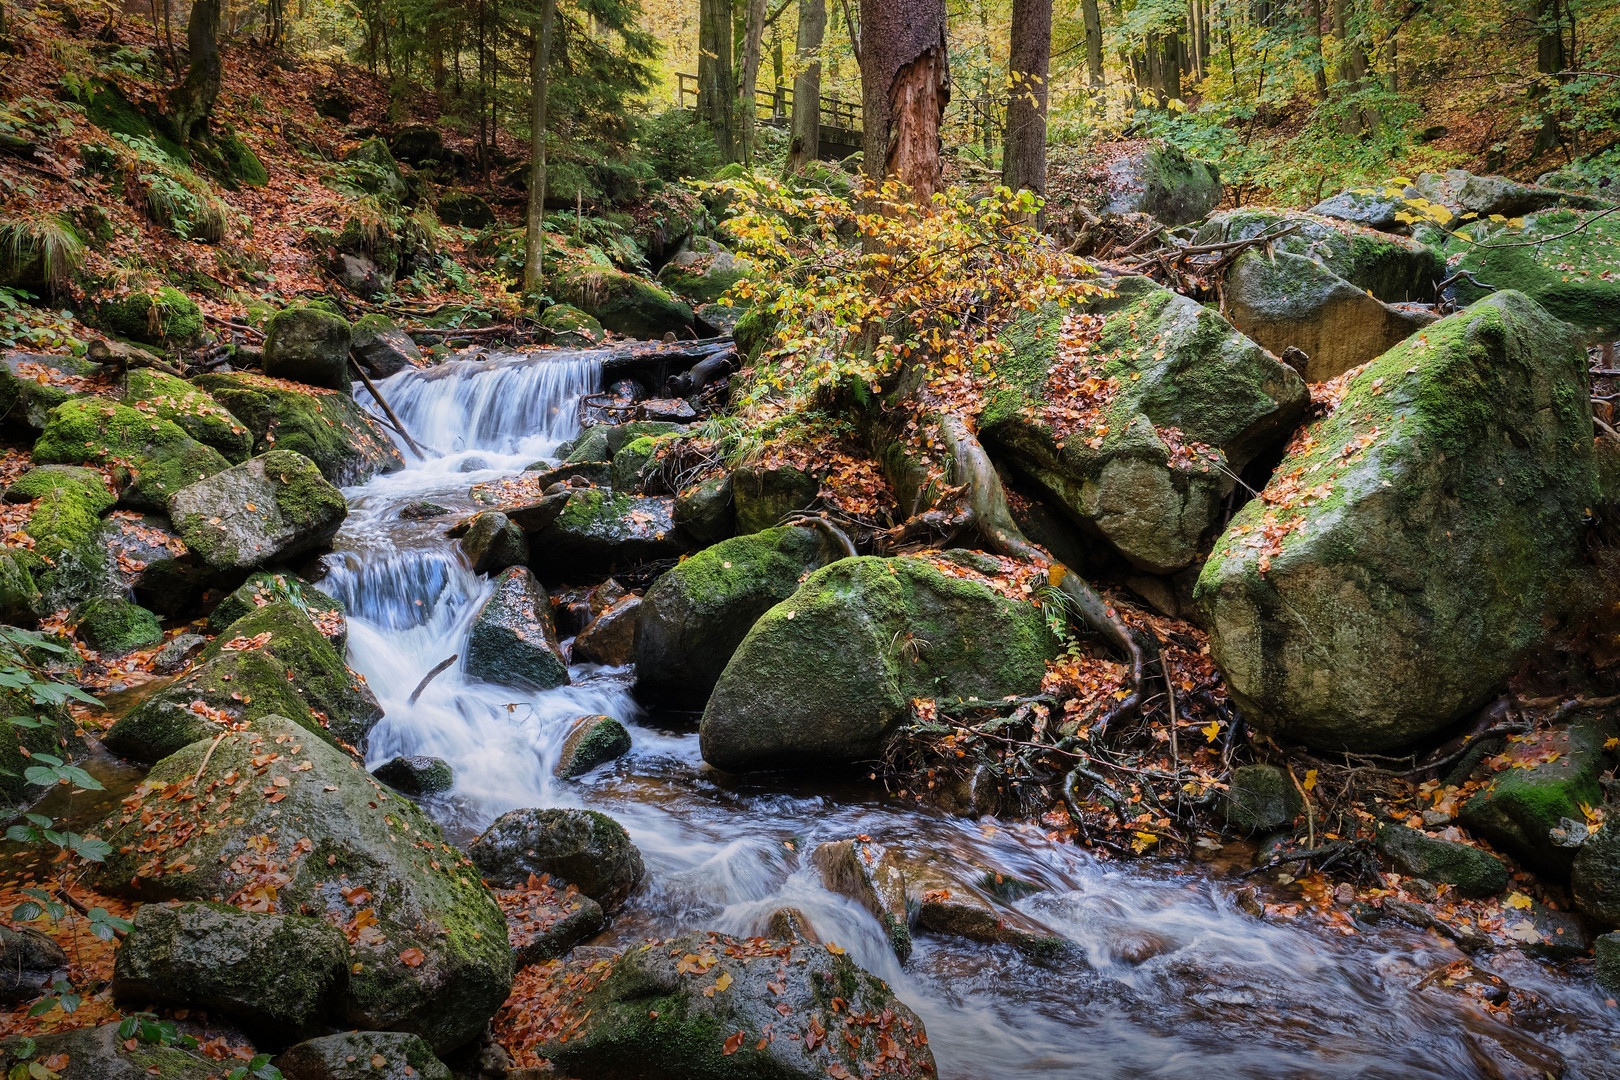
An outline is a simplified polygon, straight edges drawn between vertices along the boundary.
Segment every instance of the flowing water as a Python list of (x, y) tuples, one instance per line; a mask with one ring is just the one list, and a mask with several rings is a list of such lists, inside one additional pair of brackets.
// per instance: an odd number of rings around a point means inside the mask
[[(387, 711), (370, 740), (370, 766), (404, 753), (440, 756), (455, 768), (456, 787), (426, 804), (452, 837), (468, 841), (504, 810), (536, 806), (591, 807), (625, 825), (645, 857), (648, 878), (596, 944), (619, 944), (696, 929), (758, 935), (776, 908), (797, 907), (821, 936), (885, 979), (923, 1017), (944, 1078), (1104, 1078), (1531, 1077), (1562, 1054), (1570, 1078), (1620, 1077), (1620, 1032), (1587, 973), (1561, 974), (1509, 952), (1480, 962), (1541, 1004), (1517, 1026), (1423, 976), (1461, 955), (1432, 935), (1385, 927), (1347, 936), (1309, 920), (1255, 919), (1236, 908), (1232, 882), (1197, 866), (1102, 863), (1028, 825), (957, 819), (887, 798), (872, 786), (722, 776), (703, 766), (695, 732), (636, 704), (627, 670), (576, 665), (572, 685), (534, 695), (467, 679), (457, 664), (433, 680), (413, 705), (408, 698), (426, 673), (451, 654), (464, 654), (466, 633), (491, 584), (468, 570), (440, 521), (401, 521), (400, 507), (420, 498), (468, 510), (468, 488), (546, 458), (577, 431), (577, 399), (597, 388), (600, 368), (588, 352), (451, 361), (427, 372), (406, 371), (379, 384), (409, 431), (432, 450), (426, 460), (407, 453), (408, 468), (347, 491), (352, 512), (329, 559), (325, 587), (346, 601), (350, 615), (349, 663), (367, 678)], [(1016, 905), (1073, 943), (1059, 959), (1033, 959), (1012, 948), (923, 935), (902, 967), (872, 917), (852, 902), (825, 890), (803, 854), (822, 841), (858, 835), (962, 860), (1042, 887)], [(569, 720), (598, 712), (618, 717), (634, 735), (631, 754), (577, 782), (551, 776)]]

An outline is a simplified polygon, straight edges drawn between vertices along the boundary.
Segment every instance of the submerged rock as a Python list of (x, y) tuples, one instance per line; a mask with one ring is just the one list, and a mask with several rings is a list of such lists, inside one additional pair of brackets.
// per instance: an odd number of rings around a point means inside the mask
[[(352, 932), (339, 1014), (348, 1025), (414, 1032), (442, 1051), (474, 1038), (509, 994), (513, 965), (501, 912), (461, 854), (444, 844), (439, 828), (409, 800), (391, 795), (343, 754), (283, 717), (255, 719), (250, 729), (198, 741), (158, 763), (140, 787), (96, 830), (115, 850), (92, 874), (98, 891), (145, 900), (249, 898), (275, 914), (311, 913)], [(194, 790), (207, 798), (176, 800), (173, 795)], [(145, 827), (156, 814), (157, 828)]]
[(1056, 648), (1038, 607), (1000, 595), (959, 562), (948, 575), (926, 557), (843, 559), (812, 574), (794, 594), (762, 615), (731, 657), (709, 700), (699, 729), (704, 760), (730, 772), (847, 763), (877, 756), (907, 714), (913, 698), (998, 697), (1034, 693)]
[(188, 548), (215, 570), (245, 570), (282, 560), (322, 547), (331, 540), (347, 516), (347, 505), (341, 493), (324, 479), (314, 463), (300, 454), (278, 449), (174, 492), (168, 507), (175, 526)]
[(149, 903), (138, 909), (133, 930), (118, 949), (111, 988), (116, 999), (140, 1007), (159, 1004), (197, 1008), (234, 1017), (263, 1038), (280, 1045), (316, 1030), (337, 1001), (347, 973), (348, 947), (342, 931), (319, 919), (293, 915), (248, 912), (220, 903), (199, 902), (176, 905)]
[(897, 957), (903, 962), (909, 958), (913, 945), (910, 932), (906, 880), (892, 853), (884, 846), (867, 839), (824, 842), (813, 851), (811, 860), (819, 872), (824, 886), (830, 891), (850, 898), (868, 910), (878, 922)]
[(1597, 497), (1583, 356), (1557, 322), (1520, 294), (1503, 293), (1436, 324), (1387, 353), (1352, 380), (1340, 405), (1297, 436), (1264, 493), (1239, 511), (1202, 570), (1195, 593), (1210, 631), (1210, 649), (1242, 711), (1259, 729), (1314, 746), (1366, 750), (1391, 749), (1444, 728), (1483, 702), (1546, 631), (1542, 619), (1560, 610), (1560, 588), (1580, 563), (1585, 513)]
[(610, 817), (595, 811), (567, 809), (517, 809), (500, 816), (467, 850), (479, 872), (493, 887), (513, 888), (523, 885), (531, 875), (538, 877), (548, 875), (578, 887), (580, 891), (610, 910), (626, 899), (645, 873), (641, 855), (621, 825)]
[(464, 669), (473, 678), (529, 690), (544, 690), (570, 683), (570, 676), (552, 622), (549, 599), (543, 587), (525, 567), (511, 567), (496, 578), (493, 592), (475, 617), (468, 639)]
[(569, 1035), (536, 1046), (562, 1073), (587, 1079), (636, 1076), (639, 1080), (732, 1080), (743, 1077), (770, 1077), (774, 1080), (822, 1080), (829, 1075), (868, 1076), (880, 1070), (919, 1077), (937, 1074), (921, 1020), (881, 980), (820, 945), (767, 942), (696, 932), (667, 941), (635, 947), (610, 960), (562, 965), (551, 975), (568, 1010), (562, 1024)]
[(287, 1080), (451, 1080), (451, 1070), (434, 1055), (432, 1047), (417, 1035), (398, 1031), (352, 1031), (308, 1040), (289, 1048), (271, 1062)]

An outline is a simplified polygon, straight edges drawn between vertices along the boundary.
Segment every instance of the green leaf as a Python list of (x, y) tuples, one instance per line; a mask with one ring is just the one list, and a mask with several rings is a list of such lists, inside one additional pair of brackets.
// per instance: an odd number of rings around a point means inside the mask
[(118, 1030), (118, 1035), (120, 1039), (126, 1040), (134, 1037), (137, 1031), (139, 1023), (138, 1017), (130, 1016), (124, 1019), (120, 1024)]
[(47, 753), (34, 753), (32, 760), (54, 767), (64, 765), (63, 759)]
[(15, 716), (6, 718), (5, 723), (18, 728), (35, 729), (47, 726), (54, 726), (54, 721), (48, 722), (26, 716)]
[(101, 863), (110, 855), (112, 848), (110, 844), (98, 838), (92, 837), (77, 837), (70, 845), (71, 849), (82, 858), (91, 862)]
[(31, 766), (25, 769), (24, 775), (26, 780), (29, 784), (41, 786), (51, 786), (57, 784), (60, 778), (53, 768), (42, 766)]
[(56, 998), (44, 998), (34, 1004), (28, 1011), (27, 1016), (32, 1017), (41, 1016), (57, 1007), (59, 1003)]
[(103, 785), (90, 774), (78, 766), (67, 765), (62, 767), (60, 772), (76, 786), (85, 790), (104, 790)]
[(38, 843), (41, 838), (40, 833), (32, 827), (18, 824), (10, 826), (5, 833), (6, 838), (15, 842), (26, 844)]
[(12, 913), (12, 920), (18, 922), (28, 922), (37, 919), (44, 914), (44, 910), (38, 903), (31, 901), (24, 901), (14, 907)]
[(54, 819), (46, 815), (31, 812), (24, 815), (28, 820), (41, 827), (49, 827), (54, 824)]

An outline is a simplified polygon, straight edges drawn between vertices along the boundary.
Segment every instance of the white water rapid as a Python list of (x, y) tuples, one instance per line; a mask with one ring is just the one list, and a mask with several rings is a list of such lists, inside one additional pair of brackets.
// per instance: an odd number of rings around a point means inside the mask
[[(588, 805), (623, 822), (644, 854), (649, 877), (598, 943), (615, 944), (697, 928), (756, 935), (779, 906), (800, 908), (817, 931), (889, 982), (923, 1018), (944, 1078), (1005, 1078), (1424, 1078), (1527, 1077), (1537, 1044), (1563, 1053), (1574, 1079), (1620, 1076), (1620, 1040), (1588, 979), (1567, 979), (1515, 954), (1496, 954), (1479, 962), (1544, 1003), (1544, 1019), (1531, 1030), (1506, 1025), (1482, 1005), (1421, 978), (1461, 954), (1433, 936), (1390, 927), (1344, 937), (1309, 918), (1252, 918), (1234, 906), (1232, 883), (1198, 867), (1105, 864), (1031, 826), (956, 819), (886, 797), (870, 786), (721, 776), (702, 765), (695, 733), (631, 699), (627, 670), (575, 665), (572, 685), (536, 695), (467, 679), (457, 665), (435, 678), (414, 705), (407, 698), (425, 674), (450, 654), (464, 654), (468, 624), (489, 589), (442, 536), (445, 520), (402, 521), (399, 510), (416, 499), (468, 510), (470, 486), (519, 471), (577, 433), (577, 399), (596, 388), (601, 365), (585, 352), (450, 362), (386, 379), (380, 389), (430, 456), (407, 455), (408, 468), (347, 491), (351, 510), (322, 586), (344, 599), (350, 614), (349, 664), (367, 677), (387, 713), (370, 738), (371, 766), (405, 753), (442, 757), (455, 769), (455, 788), (425, 803), (454, 839), (466, 841), (508, 808)], [(901, 967), (870, 915), (824, 888), (801, 856), (820, 842), (860, 834), (985, 865), (1043, 888), (1017, 905), (1074, 944), (1054, 959), (1035, 960), (1013, 949), (920, 934), (912, 959)], [(570, 719), (595, 712), (617, 716), (634, 735), (631, 754), (577, 781), (556, 781), (550, 771)]]

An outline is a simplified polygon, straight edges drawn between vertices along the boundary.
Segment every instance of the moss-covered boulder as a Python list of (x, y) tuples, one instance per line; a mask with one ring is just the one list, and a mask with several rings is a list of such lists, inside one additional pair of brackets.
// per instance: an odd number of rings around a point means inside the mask
[(100, 471), (83, 467), (63, 465), (42, 465), (23, 473), (5, 491), (6, 502), (32, 504), (29, 519), (23, 530), (34, 542), (30, 554), (41, 562), (55, 564), (64, 553), (84, 550), (100, 530), (102, 516), (116, 504), (117, 496), (108, 489), (107, 481)]
[(1303, 212), (1258, 208), (1243, 208), (1214, 215), (1195, 233), (1194, 244), (1209, 244), (1276, 236), (1268, 243), (1273, 252), (1298, 255), (1313, 260), (1333, 274), (1386, 303), (1433, 301), (1435, 286), (1447, 276), (1444, 258), (1430, 246), (1411, 239), (1353, 225), (1344, 221)]
[(1263, 730), (1315, 746), (1371, 750), (1393, 748), (1443, 729), (1489, 697), (1560, 611), (1562, 584), (1580, 562), (1585, 514), (1597, 496), (1584, 356), (1559, 323), (1521, 294), (1503, 293), (1442, 321), (1387, 353), (1351, 381), (1340, 405), (1297, 436), (1264, 492), (1237, 513), (1200, 574), (1196, 589), (1215, 658), (1246, 717)]
[(403, 456), (386, 432), (348, 394), (327, 390), (319, 390), (252, 373), (229, 373), (200, 376), (195, 382), (247, 426), (254, 436), (254, 453), (261, 454), (273, 449), (293, 451), (313, 460), (331, 483), (342, 486), (364, 483), (378, 473), (403, 468)]
[(136, 410), (174, 423), (194, 439), (216, 449), (232, 464), (244, 461), (251, 453), (253, 437), (244, 424), (206, 393), (177, 377), (145, 368), (130, 370), (127, 378), (123, 403)]
[(108, 387), (104, 379), (99, 377), (100, 365), (88, 360), (66, 356), (7, 351), (0, 358), (0, 412), (4, 428), (19, 438), (31, 440), (43, 431), (52, 409), (69, 400), (89, 394), (105, 393)]
[(667, 333), (681, 334), (692, 326), (694, 315), (691, 307), (661, 287), (638, 277), (607, 267), (591, 267), (570, 272), (556, 283), (557, 298), (592, 317), (607, 330), (637, 338), (656, 339)]
[(661, 467), (657, 457), (659, 441), (651, 436), (643, 436), (625, 444), (613, 457), (611, 465), (610, 484), (615, 491), (627, 494), (657, 492), (662, 490), (660, 476)]
[(1510, 878), (1507, 866), (1495, 856), (1474, 846), (1428, 835), (1424, 832), (1401, 825), (1388, 825), (1378, 832), (1377, 845), (1401, 873), (1435, 883), (1452, 885), (1458, 895), (1471, 898), (1483, 898), (1496, 895), (1507, 888)]
[(198, 1054), (178, 1048), (124, 1039), (119, 1033), (120, 1023), (115, 1021), (101, 1025), (36, 1035), (29, 1039), (32, 1049), (31, 1057), (20, 1057), (23, 1036), (14, 1036), (0, 1043), (0, 1067), (8, 1071), (32, 1063), (43, 1069), (46, 1061), (56, 1060), (63, 1065), (56, 1073), (61, 1080), (150, 1080), (154, 1076), (169, 1080), (212, 1080), (220, 1074), (218, 1064)]
[(200, 337), (205, 327), (203, 316), (196, 303), (184, 293), (170, 286), (164, 286), (152, 291), (140, 291), (101, 299), (94, 306), (91, 320), (95, 326), (111, 334), (152, 345), (182, 348)]
[(315, 464), (301, 454), (277, 449), (176, 491), (169, 500), (169, 513), (185, 544), (211, 567), (221, 570), (248, 570), (322, 547), (334, 536), (347, 515), (347, 505), (340, 492), (325, 481)]
[(451, 1070), (433, 1054), (432, 1047), (419, 1036), (401, 1031), (350, 1031), (309, 1040), (295, 1045), (276, 1057), (272, 1063), (287, 1080), (451, 1080)]
[(577, 580), (656, 560), (676, 557), (690, 548), (673, 523), (673, 498), (623, 495), (601, 488), (575, 489), (555, 521), (530, 537), (532, 562), (548, 580)]
[(74, 610), (72, 617), (75, 623), (74, 634), (88, 646), (107, 657), (118, 657), (133, 651), (161, 643), (164, 636), (158, 618), (154, 613), (127, 600), (115, 597), (102, 597), (89, 600)]
[(1492, 215), (1512, 218), (1560, 206), (1589, 210), (1603, 210), (1613, 203), (1559, 188), (1537, 184), (1527, 184), (1497, 175), (1478, 175), (1460, 169), (1437, 173), (1422, 173), (1402, 191), (1403, 197), (1420, 198), (1445, 207), (1456, 217), (1455, 226), (1474, 218), (1490, 219)]
[(587, 773), (599, 765), (622, 756), (631, 750), (632, 740), (628, 731), (620, 721), (608, 716), (595, 715), (579, 718), (572, 726), (561, 749), (552, 773), (560, 779), (572, 779)]
[(208, 629), (217, 635), (240, 619), (260, 609), (278, 602), (288, 603), (304, 612), (316, 629), (328, 640), (339, 655), (343, 655), (347, 639), (347, 620), (343, 603), (298, 576), (286, 571), (260, 571), (251, 574), (244, 583), (218, 603), (208, 617)]
[(376, 196), (385, 202), (399, 203), (408, 197), (409, 188), (389, 147), (381, 138), (373, 137), (346, 152), (342, 160), (350, 166), (338, 183)]
[(819, 497), (821, 484), (817, 477), (794, 466), (779, 464), (743, 466), (732, 473), (731, 494), (737, 532), (743, 535), (777, 527), (787, 515), (810, 508)]
[(309, 621), (305, 613), (291, 603), (277, 602), (249, 613), (215, 638), (184, 677), (147, 695), (106, 731), (102, 741), (117, 754), (140, 762), (154, 762), (197, 740), (215, 737), (227, 725), (273, 715), (289, 718), (324, 740), (359, 752), (383, 712), (375, 697)]
[(732, 478), (730, 473), (699, 482), (681, 490), (675, 497), (673, 520), (677, 527), (691, 536), (694, 542), (703, 545), (715, 544), (731, 536), (737, 531), (732, 494)]
[(702, 755), (708, 763), (731, 772), (845, 763), (876, 757), (908, 713), (912, 699), (997, 698), (1036, 692), (1056, 647), (1038, 607), (1003, 595), (974, 571), (972, 559), (941, 556), (947, 568), (921, 557), (843, 559), (814, 572), (793, 595), (760, 616), (729, 661), (707, 704), (700, 726)]
[(609, 816), (590, 810), (566, 809), (517, 809), (500, 816), (467, 850), (479, 873), (493, 886), (511, 888), (524, 884), (530, 876), (550, 875), (576, 887), (610, 911), (627, 898), (645, 873), (641, 855), (621, 825)]
[(513, 969), (503, 916), (467, 859), (446, 844), (438, 826), (409, 800), (392, 795), (345, 755), (286, 718), (261, 717), (250, 728), (192, 744), (157, 764), (142, 784), (96, 830), (114, 849), (93, 876), (100, 891), (152, 900), (238, 898), (272, 913), (311, 915), (343, 930), (348, 938), (348, 975), (338, 1012), (346, 1025), (416, 1033), (440, 1052), (475, 1038), (509, 993)]
[(1598, 806), (1603, 795), (1599, 780), (1607, 765), (1601, 744), (1614, 732), (1611, 722), (1584, 717), (1566, 727), (1548, 730), (1511, 744), (1491, 763), (1498, 768), (1489, 781), (1464, 804), (1458, 818), (1470, 830), (1541, 873), (1561, 880), (1570, 874), (1579, 836), (1583, 833), (1586, 819), (1581, 806)]
[(705, 238), (695, 238), (688, 241), (659, 272), (657, 281), (675, 294), (689, 299), (695, 305), (712, 304), (735, 285), (749, 276), (754, 269), (750, 264), (712, 240)]
[(354, 358), (374, 380), (386, 378), (403, 370), (425, 366), (420, 350), (410, 336), (396, 324), (384, 316), (373, 313), (360, 316), (351, 326), (351, 352)]
[(51, 412), (43, 433), (33, 448), (34, 461), (44, 464), (111, 466), (122, 470), (130, 478), (120, 497), (121, 504), (135, 509), (166, 510), (170, 496), (188, 485), (223, 471), (231, 465), (217, 450), (196, 440), (178, 425), (121, 404), (93, 398), (80, 398), (63, 403)]
[(55, 609), (54, 605), (46, 607), (44, 595), (32, 572), (40, 566), (39, 560), (24, 548), (0, 548), (0, 621), (10, 624), (30, 625), (40, 615)]
[(537, 319), (537, 326), (548, 333), (550, 343), (562, 348), (575, 349), (589, 348), (601, 342), (605, 333), (601, 324), (593, 317), (569, 304), (552, 304)]
[(1620, 926), (1620, 823), (1609, 819), (1582, 844), (1573, 861), (1571, 880), (1571, 890), (1577, 910), (1602, 926)]
[(486, 201), (477, 195), (469, 192), (449, 191), (440, 196), (437, 212), (439, 218), (444, 224), (473, 229), (481, 229), (494, 224), (496, 220), (494, 212)]
[(1103, 213), (1146, 213), (1169, 227), (1200, 220), (1218, 205), (1223, 197), (1219, 171), (1215, 164), (1188, 156), (1172, 144), (1159, 140), (1145, 140), (1139, 147), (1113, 157), (1106, 165), (1106, 198), (1098, 208)]
[(1037, 484), (1082, 530), (1145, 571), (1171, 574), (1195, 561), (1237, 473), (1263, 448), (1283, 437), (1305, 415), (1309, 396), (1299, 375), (1235, 330), (1220, 314), (1141, 277), (1115, 281), (1112, 295), (1087, 304), (1086, 313), (1100, 318), (1095, 342), (1085, 352), (1064, 346), (1064, 318), (1051, 312), (1026, 317), (1003, 334), (1008, 351), (995, 392), (982, 417), (981, 434), (989, 451)]
[[(1478, 226), (1464, 231), (1476, 236), (1477, 243), (1462, 244), (1454, 240), (1450, 249), (1462, 251), (1453, 271), (1466, 271), (1497, 290), (1512, 289), (1530, 296), (1558, 318), (1573, 326), (1585, 341), (1613, 340), (1620, 327), (1620, 214), (1598, 218), (1596, 213), (1564, 209), (1542, 213), (1526, 220), (1521, 230), (1508, 225), (1492, 228)], [(1491, 293), (1464, 276), (1448, 291), (1458, 304), (1469, 304)]]
[(506, 569), (496, 578), (492, 592), (475, 617), (467, 640), (464, 670), (472, 678), (538, 692), (570, 683), (570, 676), (557, 639), (546, 591), (527, 568), (519, 566)]
[(139, 909), (133, 929), (118, 949), (111, 988), (116, 999), (140, 1009), (159, 1004), (202, 1009), (235, 1018), (272, 1044), (282, 1044), (317, 1029), (338, 998), (347, 972), (348, 946), (342, 931), (326, 921), (305, 916), (244, 911), (222, 903), (197, 902), (174, 905), (148, 902)]
[(396, 790), (413, 797), (443, 792), (451, 789), (454, 784), (454, 774), (450, 765), (442, 759), (428, 756), (395, 757), (372, 771), (373, 775)]
[(271, 317), (265, 327), (263, 368), (266, 376), (349, 393), (353, 382), (347, 363), (351, 345), (351, 330), (347, 321), (323, 306), (304, 304), (286, 308)]
[(823, 1080), (826, 1076), (937, 1075), (922, 1020), (898, 999), (886, 983), (818, 943), (766, 942), (695, 932), (669, 941), (637, 946), (608, 961), (566, 963), (547, 973), (563, 1006), (566, 1037), (539, 1043), (535, 1049), (565, 1075), (596, 1078), (634, 1076), (641, 1080), (738, 1080), (747, 1076), (780, 1080)]
[(1223, 815), (1229, 827), (1243, 833), (1265, 832), (1289, 826), (1303, 810), (1303, 802), (1288, 775), (1283, 769), (1271, 765), (1253, 764), (1235, 768), (1222, 804)]
[(529, 557), (528, 543), (525, 532), (500, 511), (490, 510), (481, 512), (473, 517), (459, 542), (465, 559), (475, 574), (481, 575), (501, 572), (507, 568), (527, 564)]
[(736, 650), (760, 616), (795, 593), (806, 575), (835, 559), (817, 530), (804, 527), (784, 527), (733, 537), (693, 555), (659, 577), (648, 590), (639, 611), (635, 645), (637, 688), (675, 700), (706, 701)]

